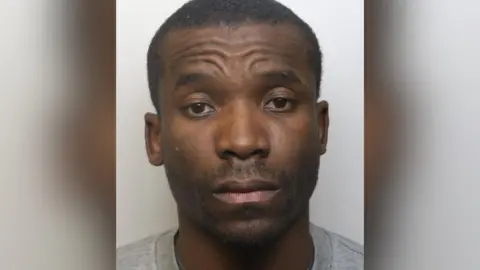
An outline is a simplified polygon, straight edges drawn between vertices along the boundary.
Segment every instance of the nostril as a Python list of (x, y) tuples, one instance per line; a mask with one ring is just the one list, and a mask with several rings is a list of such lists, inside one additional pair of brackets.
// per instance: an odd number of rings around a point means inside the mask
[(230, 159), (234, 158), (244, 160), (252, 158), (252, 157), (263, 158), (267, 157), (269, 153), (267, 150), (263, 149), (256, 149), (256, 150), (248, 152), (241, 152), (230, 150), (226, 150), (222, 152), (221, 157), (223, 159)]
[(236, 155), (234, 151), (228, 150), (226, 150), (221, 153), (221, 158), (224, 159), (228, 159), (234, 157), (238, 157), (238, 155)]
[(263, 158), (267, 156), (268, 156), (268, 151), (264, 149), (257, 149), (253, 151), (250, 156), (258, 156)]

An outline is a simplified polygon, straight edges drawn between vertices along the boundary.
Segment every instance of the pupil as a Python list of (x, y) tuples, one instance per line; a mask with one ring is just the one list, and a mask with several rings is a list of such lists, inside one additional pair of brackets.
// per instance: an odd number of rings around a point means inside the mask
[(200, 103), (192, 105), (192, 112), (196, 114), (199, 114), (203, 112), (205, 108), (205, 105)]
[(273, 102), (275, 106), (275, 107), (279, 108), (283, 108), (287, 105), (287, 101), (286, 99), (276, 98), (278, 99), (274, 99)]

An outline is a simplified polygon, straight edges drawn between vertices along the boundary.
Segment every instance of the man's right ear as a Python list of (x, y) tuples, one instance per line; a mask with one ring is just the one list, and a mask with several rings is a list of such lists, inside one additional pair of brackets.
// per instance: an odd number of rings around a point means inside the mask
[(144, 117), (145, 121), (145, 142), (147, 154), (150, 163), (155, 166), (159, 166), (163, 165), (163, 154), (161, 144), (161, 133), (159, 117), (153, 113), (146, 113)]

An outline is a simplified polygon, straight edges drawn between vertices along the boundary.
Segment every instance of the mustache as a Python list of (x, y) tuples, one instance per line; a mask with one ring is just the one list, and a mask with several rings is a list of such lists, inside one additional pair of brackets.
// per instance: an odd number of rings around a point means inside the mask
[(255, 161), (243, 162), (239, 161), (232, 164), (223, 164), (211, 171), (208, 175), (209, 178), (222, 179), (240, 179), (263, 178), (269, 178), (276, 177), (278, 173), (269, 169), (264, 162), (259, 161)]

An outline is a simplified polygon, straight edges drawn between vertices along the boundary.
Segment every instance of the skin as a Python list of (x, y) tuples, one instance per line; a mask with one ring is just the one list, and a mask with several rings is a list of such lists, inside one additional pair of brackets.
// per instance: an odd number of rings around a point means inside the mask
[[(169, 33), (159, 50), (163, 60), (162, 81), (160, 87), (160, 111), (158, 115), (150, 113), (145, 115), (146, 148), (150, 163), (156, 166), (164, 165), (172, 192), (178, 207), (179, 229), (176, 246), (182, 265), (187, 269), (222, 269), (307, 269), (313, 257), (313, 245), (309, 230), (308, 203), (317, 183), (319, 159), (326, 150), (328, 127), (328, 103), (324, 101), (317, 103), (314, 74), (309, 63), (307, 49), (309, 45), (296, 27), (288, 24), (269, 25), (261, 24), (247, 24), (234, 27), (207, 27), (191, 29), (177, 29)], [(217, 185), (227, 180), (245, 181), (252, 178), (257, 178), (279, 185), (279, 190), (271, 200), (260, 203), (228, 204), (216, 198), (213, 193)]]

